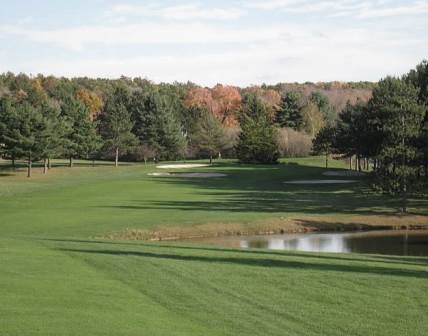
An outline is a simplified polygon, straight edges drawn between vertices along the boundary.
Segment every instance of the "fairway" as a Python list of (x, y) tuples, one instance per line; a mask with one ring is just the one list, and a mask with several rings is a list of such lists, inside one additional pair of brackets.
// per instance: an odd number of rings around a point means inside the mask
[[(98, 161), (94, 167), (80, 160), (72, 169), (57, 165), (45, 176), (37, 166), (32, 179), (27, 179), (23, 170), (15, 173), (6, 167), (7, 161), (0, 164), (0, 335), (356, 335), (425, 335), (428, 328), (428, 258), (348, 254), (326, 254), (216, 248), (188, 242), (136, 240), (180, 237), (273, 232), (367, 228), (371, 226), (428, 226), (428, 198), (410, 199), (408, 216), (398, 216), (399, 201), (373, 192), (367, 176), (351, 176), (355, 183), (289, 184), (285, 182), (316, 180), (344, 180), (346, 163), (331, 161), (332, 167), (325, 169), (322, 156), (302, 159), (287, 159), (276, 165), (245, 165), (225, 160), (206, 167), (203, 161), (193, 162), (200, 165), (179, 169), (158, 168), (154, 165), (127, 164), (117, 168)], [(213, 177), (198, 178), (198, 173)]]

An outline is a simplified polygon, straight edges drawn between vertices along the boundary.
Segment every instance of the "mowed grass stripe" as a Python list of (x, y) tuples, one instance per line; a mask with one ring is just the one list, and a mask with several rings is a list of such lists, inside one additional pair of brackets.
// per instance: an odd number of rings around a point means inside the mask
[[(193, 229), (202, 224), (225, 227), (237, 224), (247, 227), (254, 223), (298, 217), (316, 216), (309, 225), (323, 225), (345, 218), (390, 218), (395, 220), (397, 201), (370, 191), (365, 178), (355, 185), (315, 186), (284, 186), (283, 181), (297, 179), (320, 179), (324, 171), (322, 158), (288, 160), (283, 164), (272, 166), (254, 166), (225, 161), (197, 171), (226, 173), (227, 178), (199, 179), (171, 177), (151, 177), (146, 174), (157, 170), (153, 165), (131, 165), (117, 169), (110, 167), (78, 167), (53, 169), (47, 176), (37, 175), (30, 181), (19, 176), (0, 176), (0, 186), (7, 185), (9, 191), (0, 193), (0, 335), (334, 335), (424, 335), (428, 327), (428, 258), (329, 254), (291, 253), (256, 250), (249, 251), (215, 248), (180, 242), (111, 241), (97, 238), (127, 229), (152, 230), (175, 228)], [(422, 221), (428, 212), (427, 198), (411, 199), (410, 210)], [(343, 163), (335, 162), (336, 168), (346, 168)]]

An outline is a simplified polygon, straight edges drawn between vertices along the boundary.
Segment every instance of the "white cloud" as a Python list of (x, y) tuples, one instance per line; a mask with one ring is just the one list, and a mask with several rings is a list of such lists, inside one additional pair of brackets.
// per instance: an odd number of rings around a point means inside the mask
[[(241, 85), (255, 84), (260, 82), (342, 80), (376, 80), (385, 75), (402, 73), (428, 55), (428, 46), (426, 33), (427, 23), (411, 18), (404, 20), (393, 19), (375, 27), (376, 21), (357, 19), (358, 14), (367, 18), (399, 15), (423, 11), (426, 1), (415, 1), (399, 6), (394, 4), (392, 12), (389, 0), (368, 1), (346, 0), (329, 1), (301, 0), (257, 0), (249, 3), (256, 9), (243, 8), (254, 21), (242, 20), (230, 21), (224, 12), (213, 12), (224, 21), (210, 20), (214, 15), (201, 5), (192, 4), (163, 7), (157, 4), (141, 6), (118, 5), (110, 8), (109, 17), (94, 17), (94, 23), (103, 20), (103, 24), (89, 23), (73, 26), (56, 24), (44, 29), (39, 21), (0, 26), (0, 38), (4, 41), (0, 61), (0, 71), (30, 72), (72, 76), (116, 77), (121, 75), (132, 76), (144, 76), (157, 81), (189, 80), (205, 85), (212, 85), (218, 82)], [(296, 14), (320, 13), (326, 20), (305, 20), (304, 25)], [(349, 16), (349, 24), (338, 26), (334, 16)], [(270, 16), (270, 9), (278, 5), (280, 10), (272, 11), (275, 15)]]
[(150, 17), (152, 18), (156, 17), (169, 20), (187, 20), (191, 19), (210, 20), (232, 20), (240, 18), (245, 14), (245, 10), (236, 7), (218, 8), (205, 7), (195, 3), (189, 3), (185, 4), (168, 6), (163, 6), (156, 4), (140, 5), (120, 4), (114, 6), (107, 11), (107, 15), (113, 17), (118, 15), (135, 17), (136, 16)]
[(225, 27), (212, 24), (202, 23), (145, 23), (141, 24), (107, 25), (101, 26), (86, 26), (64, 29), (55, 29), (43, 30), (20, 26), (0, 26), (0, 34), (25, 38), (35, 42), (39, 42), (51, 44), (73, 50), (81, 50), (86, 47), (92, 47), (95, 45), (133, 45), (156, 44), (179, 44), (202, 43), (247, 43), (270, 40), (280, 39), (284, 29), (279, 26), (268, 26), (260, 28), (241, 28), (229, 29)]
[(333, 17), (350, 16), (362, 19), (377, 18), (397, 16), (404, 16), (423, 15), (428, 13), (428, 0), (408, 1), (401, 3), (397, 3), (396, 1), (386, 0), (367, 1), (349, 0), (322, 1), (314, 0), (254, 0), (246, 4), (247, 7), (268, 10), (281, 10), (290, 13), (295, 13), (306, 14), (319, 12), (328, 13), (328, 16)]
[(423, 15), (428, 13), (428, 1), (417, 1), (406, 5), (393, 7), (375, 8), (368, 8), (361, 11), (358, 15), (358, 17), (363, 18), (379, 18), (383, 17), (404, 16), (419, 15)]
[[(64, 31), (37, 32), (35, 36), (29, 37), (56, 44), (66, 39), (79, 39), (70, 45), (91, 46), (95, 43), (109, 43), (114, 46), (121, 44), (151, 42), (161, 40), (165, 49), (155, 55), (127, 56), (117, 56), (113, 53), (108, 53), (101, 57), (79, 57), (68, 59), (39, 59), (25, 62), (18, 66), (19, 71), (71, 76), (117, 77), (121, 75), (132, 76), (143, 76), (158, 81), (185, 81), (189, 80), (205, 85), (213, 85), (219, 82), (236, 85), (256, 84), (261, 82), (339, 80), (376, 80), (387, 74), (398, 74), (419, 61), (418, 56), (404, 51), (419, 48), (420, 53), (428, 54), (428, 47), (424, 47), (419, 39), (409, 40), (405, 38), (405, 32), (381, 31), (359, 28), (337, 30), (333, 27), (320, 30), (316, 24), (304, 26), (287, 24), (267, 26), (262, 29), (218, 29), (213, 25), (173, 25), (163, 28), (163, 24), (149, 28), (161, 33), (142, 35), (149, 27), (145, 25), (126, 26), (126, 31), (110, 27), (89, 27)], [(195, 52), (190, 54), (180, 54), (175, 52), (176, 38), (182, 46), (190, 42), (208, 41), (215, 47), (208, 51), (203, 48), (195, 48)], [(225, 47), (220, 45), (226, 40), (232, 42)], [(135, 31), (135, 36), (127, 36), (131, 31)], [(188, 36), (183, 37), (185, 31)]]

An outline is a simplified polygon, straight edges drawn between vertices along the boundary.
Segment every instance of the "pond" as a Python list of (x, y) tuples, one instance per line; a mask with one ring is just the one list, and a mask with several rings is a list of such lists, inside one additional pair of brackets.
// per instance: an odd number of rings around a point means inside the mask
[(197, 243), (212, 244), (224, 247), (257, 248), (265, 249), (316, 252), (362, 253), (375, 254), (421, 256), (428, 256), (428, 230), (383, 230), (381, 231), (373, 231), (337, 233), (304, 233), (258, 236), (221, 237), (215, 238), (198, 239)]

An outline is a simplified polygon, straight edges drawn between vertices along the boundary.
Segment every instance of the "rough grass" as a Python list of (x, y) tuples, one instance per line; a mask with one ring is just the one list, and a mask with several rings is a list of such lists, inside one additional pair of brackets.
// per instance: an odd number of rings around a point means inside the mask
[[(310, 186), (285, 186), (282, 181), (295, 179), (322, 178), (323, 158), (293, 159), (276, 166), (247, 166), (227, 161), (198, 171), (228, 173), (227, 177), (211, 179), (152, 177), (146, 174), (156, 170), (154, 166), (128, 165), (117, 169), (101, 163), (95, 168), (78, 164), (71, 169), (65, 167), (54, 169), (45, 177), (36, 167), (33, 179), (26, 179), (23, 172), (14, 173), (3, 164), (0, 174), (0, 335), (264, 335), (425, 335), (428, 325), (428, 258), (307, 253), (222, 249), (171, 242), (116, 241), (90, 238), (131, 231), (149, 232), (182, 230), (193, 233), (206, 230), (210, 232), (279, 229), (294, 226), (306, 229), (320, 229), (328, 226), (341, 228), (354, 225), (424, 225), (428, 211), (427, 198), (411, 199), (409, 216), (399, 217), (396, 210), (399, 204), (396, 200), (372, 193), (364, 177), (358, 185)], [(339, 162), (335, 162), (336, 168), (345, 167)]]

